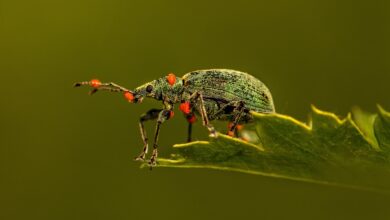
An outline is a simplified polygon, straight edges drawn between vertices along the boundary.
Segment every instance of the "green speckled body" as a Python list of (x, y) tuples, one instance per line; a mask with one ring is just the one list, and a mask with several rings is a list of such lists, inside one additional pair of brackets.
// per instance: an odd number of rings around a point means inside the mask
[[(272, 96), (268, 88), (258, 79), (246, 73), (238, 71), (225, 69), (210, 69), (208, 70), (204, 70), (194, 71), (186, 74), (182, 77), (184, 90), (182, 95), (184, 100), (185, 99), (195, 92), (200, 91), (204, 98), (207, 112), (210, 117), (210, 120), (218, 119), (219, 120), (231, 120), (233, 115), (228, 112), (217, 115), (213, 118), (212, 116), (223, 106), (233, 101), (242, 101), (247, 109), (251, 111), (266, 113), (271, 113), (275, 112)], [(242, 117), (243, 122), (244, 121), (250, 120), (251, 116), (247, 114)]]
[[(267, 113), (271, 113), (275, 112), (272, 96), (268, 88), (258, 79), (246, 73), (234, 70), (224, 69), (210, 69), (206, 70), (199, 70), (190, 72), (181, 77), (175, 77), (175, 82), (171, 85), (167, 82), (167, 78), (163, 77), (147, 83), (134, 89), (134, 94), (142, 100), (143, 97), (150, 97), (158, 100), (162, 100), (164, 104), (164, 109), (173, 109), (174, 104), (189, 100), (191, 95), (197, 92), (201, 93), (203, 97), (205, 107), (209, 120), (227, 120), (232, 121), (235, 115), (235, 108), (238, 102), (242, 102), (246, 110), (239, 121), (244, 122), (250, 121), (252, 118), (248, 111)], [(197, 103), (192, 103), (194, 108), (195, 113), (199, 113)], [(154, 89), (147, 91), (148, 86)]]

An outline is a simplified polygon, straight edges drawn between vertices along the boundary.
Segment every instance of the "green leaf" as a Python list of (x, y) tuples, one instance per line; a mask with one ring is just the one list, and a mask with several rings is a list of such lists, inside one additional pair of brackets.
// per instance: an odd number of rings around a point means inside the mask
[(255, 145), (221, 134), (216, 138), (211, 138), (207, 141), (201, 141), (174, 145), (174, 154), (169, 158), (159, 158), (157, 166), (187, 168), (209, 168), (242, 172), (297, 180), (362, 188), (384, 190), (390, 190), (390, 114), (378, 106), (379, 114), (369, 114), (357, 108), (353, 109), (352, 113), (342, 120), (334, 114), (321, 111), (312, 106), (311, 118), (307, 125), (288, 116), (279, 114), (267, 114), (253, 113), (255, 120), (255, 129), (260, 139), (261, 144)]

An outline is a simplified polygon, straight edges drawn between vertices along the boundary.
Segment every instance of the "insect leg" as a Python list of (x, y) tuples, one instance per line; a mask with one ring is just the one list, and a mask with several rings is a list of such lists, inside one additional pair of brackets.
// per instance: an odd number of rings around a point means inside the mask
[(216, 112), (212, 115), (211, 114), (210, 118), (213, 119), (217, 118), (220, 114), (225, 113), (225, 109), (226, 111), (229, 107), (233, 107), (232, 111), (233, 111), (237, 108), (235, 107), (238, 106), (240, 101), (232, 101), (224, 105)]
[(216, 132), (214, 128), (209, 122), (209, 120), (205, 106), (203, 97), (201, 93), (200, 92), (196, 92), (190, 96), (190, 101), (195, 100), (197, 103), (198, 108), (199, 106), (199, 111), (201, 115), (202, 119), (203, 125), (207, 127), (210, 133), (210, 136), (214, 137), (216, 136)]
[(191, 142), (192, 140), (192, 123), (188, 123), (188, 131), (187, 142)]
[(181, 111), (184, 113), (184, 117), (185, 117), (188, 123), (188, 129), (187, 142), (191, 142), (192, 130), (192, 124), (196, 122), (196, 117), (194, 113), (194, 108), (189, 101), (185, 101), (183, 100), (180, 105), (179, 107), (180, 111)]
[(243, 112), (244, 112), (245, 108), (244, 109), (244, 104), (241, 100), (240, 102), (239, 100), (238, 105), (236, 105), (235, 110), (238, 111), (235, 116), (233, 120), (232, 124), (228, 132), (229, 137), (230, 136), (234, 136), (235, 130), (241, 117)]
[[(232, 101), (224, 105), (216, 112), (212, 115), (209, 117), (212, 119), (218, 118), (221, 114), (233, 114), (238, 110), (239, 112), (242, 104), (243, 107), (243, 105), (242, 101)], [(232, 122), (229, 123), (228, 128), (228, 135), (233, 136), (235, 135), (238, 136), (237, 131), (238, 123), (240, 118), (239, 118), (236, 120), (236, 116), (241, 117), (240, 115), (235, 115)], [(233, 126), (234, 125), (237, 127), (233, 128)], [(235, 124), (234, 121), (238, 121)], [(229, 130), (233, 129), (233, 131), (231, 131)], [(240, 111), (239, 114), (241, 114)]]
[(149, 164), (151, 166), (155, 166), (156, 164), (156, 159), (158, 155), (158, 149), (157, 151), (158, 146), (157, 144), (160, 130), (161, 124), (172, 117), (172, 112), (173, 111), (164, 109), (165, 110), (163, 110), (159, 112), (156, 127), (155, 134), (154, 138), (153, 151), (152, 155), (150, 159)]
[(140, 116), (139, 125), (140, 130), (141, 134), (141, 137), (144, 145), (143, 150), (139, 156), (134, 159), (137, 160), (142, 160), (142, 162), (145, 158), (146, 153), (147, 155), (148, 149), (148, 140), (146, 132), (144, 127), (144, 123), (145, 121), (157, 119), (159, 114), (162, 110), (163, 109), (152, 109)]

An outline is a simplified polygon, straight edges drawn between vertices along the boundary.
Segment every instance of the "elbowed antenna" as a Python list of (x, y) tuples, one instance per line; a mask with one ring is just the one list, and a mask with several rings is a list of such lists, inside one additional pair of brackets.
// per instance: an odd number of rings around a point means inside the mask
[(74, 87), (78, 87), (86, 85), (93, 87), (93, 89), (88, 93), (91, 95), (95, 93), (100, 90), (104, 90), (112, 92), (123, 92), (124, 97), (130, 102), (137, 102), (139, 99), (134, 91), (130, 90), (111, 82), (109, 83), (103, 83), (99, 80), (98, 79), (94, 79), (90, 81), (78, 82), (74, 83)]

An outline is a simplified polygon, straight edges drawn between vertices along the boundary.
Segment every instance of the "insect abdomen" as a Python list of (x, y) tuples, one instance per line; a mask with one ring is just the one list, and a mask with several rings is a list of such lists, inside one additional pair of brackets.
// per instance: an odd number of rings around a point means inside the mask
[(198, 91), (202, 92), (202, 93), (205, 98), (210, 97), (210, 98), (224, 100), (225, 102), (236, 101), (244, 101), (246, 107), (257, 112), (273, 112), (275, 111), (272, 97), (270, 92), (266, 86), (261, 81), (246, 73), (238, 71), (225, 69), (211, 69), (207, 70), (194, 71), (186, 74), (183, 77), (185, 89), (190, 93)]

